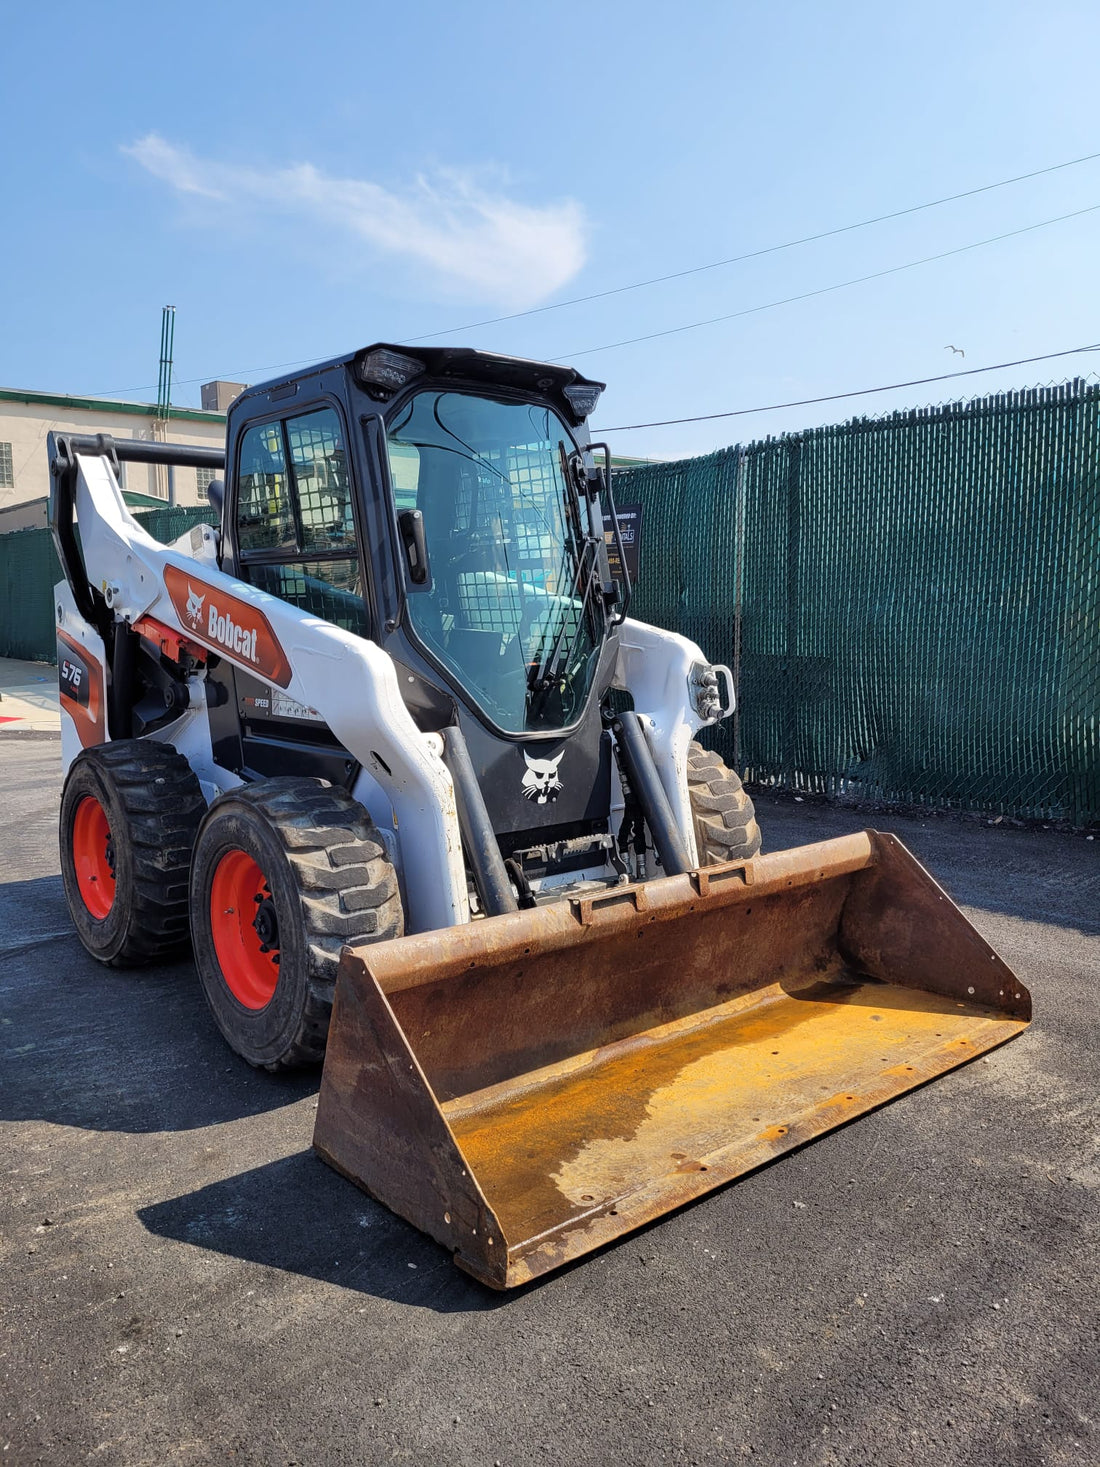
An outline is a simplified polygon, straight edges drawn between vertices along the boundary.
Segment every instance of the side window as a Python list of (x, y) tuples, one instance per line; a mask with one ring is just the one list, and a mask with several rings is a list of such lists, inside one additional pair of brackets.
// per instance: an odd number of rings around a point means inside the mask
[(301, 521), (302, 550), (348, 549), (356, 546), (348, 470), (339, 421), (334, 410), (325, 409), (288, 421), (286, 427), (290, 458)]
[(360, 569), (357, 560), (330, 560), (256, 564), (249, 567), (249, 579), (261, 589), (312, 614), (358, 635), (369, 636)]
[(420, 464), (420, 452), (414, 445), (391, 441), (389, 448), (390, 471), (395, 503), (398, 512), (418, 508), (418, 499)]
[(296, 547), (295, 527), (285, 466), (280, 424), (274, 423), (255, 426), (247, 430), (242, 441), (239, 458), (237, 524), (239, 549), (243, 552)]
[(355, 532), (352, 490), (341, 423), (335, 409), (326, 408), (285, 420), (249, 428), (242, 439), (239, 464), (238, 539), (243, 577), (263, 590), (360, 636), (371, 635)]

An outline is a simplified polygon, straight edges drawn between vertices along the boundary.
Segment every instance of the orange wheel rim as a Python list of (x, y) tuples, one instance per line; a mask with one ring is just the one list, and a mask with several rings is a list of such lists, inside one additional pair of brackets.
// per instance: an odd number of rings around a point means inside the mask
[(75, 811), (72, 828), (72, 857), (79, 894), (88, 912), (97, 920), (104, 920), (114, 904), (116, 889), (115, 858), (114, 847), (107, 815), (100, 803), (94, 796), (87, 795), (80, 800)]
[(260, 866), (244, 850), (232, 849), (220, 858), (214, 871), (210, 892), (210, 917), (212, 937), (222, 976), (234, 997), (245, 1007), (254, 1011), (262, 1009), (270, 1002), (278, 983), (280, 955), (277, 918), (269, 885)]

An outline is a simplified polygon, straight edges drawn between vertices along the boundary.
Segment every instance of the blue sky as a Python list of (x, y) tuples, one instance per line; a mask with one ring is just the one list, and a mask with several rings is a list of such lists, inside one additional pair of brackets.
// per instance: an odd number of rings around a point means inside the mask
[[(1100, 151), (1095, 87), (1100, 11), (1094, 3), (746, 4), (591, 3), (585, 7), (425, 0), (375, 4), (14, 5), (0, 6), (3, 55), (0, 264), (0, 385), (144, 399), (155, 397), (161, 305), (176, 305), (176, 403), (197, 405), (199, 381), (221, 376), (256, 382), (285, 362), (317, 359), (379, 339), (407, 340), (753, 251)], [(664, 284), (436, 338), (525, 356), (567, 359), (609, 385), (595, 421), (606, 426), (782, 402), (1038, 354), (1099, 340), (1100, 211), (867, 283), (632, 346), (607, 345), (801, 294), (1100, 204), (1100, 159), (954, 203)], [(1090, 373), (1100, 353), (844, 403), (614, 435), (618, 451), (672, 457), (848, 416)]]

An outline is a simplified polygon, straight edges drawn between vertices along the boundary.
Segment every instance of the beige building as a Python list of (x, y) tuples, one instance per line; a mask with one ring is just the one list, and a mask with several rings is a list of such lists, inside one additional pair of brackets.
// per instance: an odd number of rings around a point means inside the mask
[[(226, 407), (243, 385), (218, 382), (204, 385), (202, 401), (218, 404), (222, 410), (172, 408), (168, 423), (160, 422), (153, 404), (78, 397), (26, 390), (0, 389), (0, 533), (46, 525), (49, 485), (46, 440), (49, 431), (85, 434), (107, 433), (118, 439), (153, 439), (224, 448)], [(123, 489), (130, 505), (143, 509), (171, 503), (187, 506), (206, 502), (205, 490), (211, 471), (123, 463)]]

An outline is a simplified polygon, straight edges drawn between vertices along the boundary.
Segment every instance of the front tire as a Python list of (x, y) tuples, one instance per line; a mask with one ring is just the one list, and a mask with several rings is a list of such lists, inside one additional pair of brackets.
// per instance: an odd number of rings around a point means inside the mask
[(692, 741), (688, 751), (688, 784), (700, 866), (750, 859), (761, 850), (761, 836), (752, 801), (745, 791), (737, 774), (726, 766), (718, 754)]
[(188, 945), (188, 877), (192, 848), (206, 806), (198, 780), (184, 757), (169, 745), (152, 740), (118, 740), (83, 750), (71, 764), (62, 795), (59, 832), (61, 868), (70, 913), (80, 941), (92, 956), (110, 966), (129, 966), (162, 961), (180, 954)]
[(317, 1062), (323, 1059), (340, 952), (344, 945), (380, 941), (403, 934), (403, 916), (395, 873), (366, 810), (348, 794), (313, 778), (274, 778), (238, 788), (220, 797), (211, 807), (199, 831), (192, 864), (191, 919), (196, 966), (212, 1016), (229, 1045), (250, 1064), (273, 1071)]

